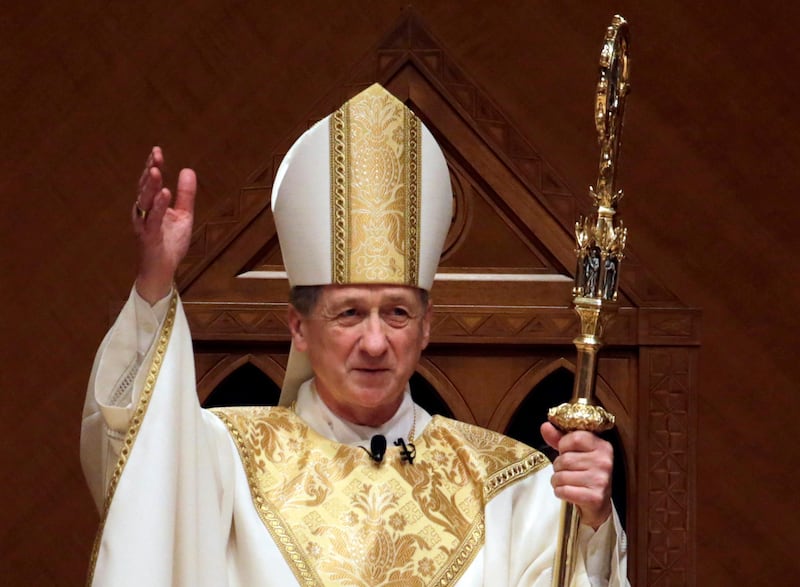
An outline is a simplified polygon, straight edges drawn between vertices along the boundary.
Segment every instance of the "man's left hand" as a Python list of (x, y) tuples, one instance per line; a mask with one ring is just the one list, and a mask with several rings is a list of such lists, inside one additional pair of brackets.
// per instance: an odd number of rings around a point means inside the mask
[(611, 492), (611, 476), (613, 468), (613, 449), (610, 443), (590, 432), (582, 431), (562, 433), (547, 421), (541, 427), (542, 436), (547, 444), (558, 451), (559, 455), (553, 463), (554, 473), (551, 482), (556, 496), (577, 506), (581, 514), (581, 522), (590, 526), (596, 530), (612, 513)]

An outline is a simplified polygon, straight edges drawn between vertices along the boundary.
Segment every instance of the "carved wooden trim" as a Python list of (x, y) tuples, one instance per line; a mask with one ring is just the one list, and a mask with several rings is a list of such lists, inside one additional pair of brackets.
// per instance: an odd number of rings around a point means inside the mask
[(266, 186), (252, 185), (241, 188), (237, 194), (221, 200), (214, 210), (211, 219), (199, 225), (193, 232), (188, 254), (179, 265), (176, 278), (179, 290), (184, 291), (203, 271), (247, 226), (270, 202), (270, 189)]
[(700, 345), (701, 317), (701, 311), (693, 309), (654, 308), (642, 308), (638, 311), (640, 344), (657, 346), (688, 345)]
[(458, 249), (459, 245), (464, 241), (468, 233), (467, 228), (472, 216), (471, 204), (469, 199), (466, 195), (466, 191), (464, 185), (468, 185), (468, 180), (464, 175), (462, 171), (450, 165), (450, 170), (451, 184), (453, 192), (453, 217), (443, 248), (440, 263), (446, 261), (452, 252)]
[(477, 420), (464, 397), (445, 373), (430, 360), (423, 356), (418, 363), (417, 370), (436, 391), (452, 412), (454, 418), (467, 423), (477, 424)]
[(507, 429), (516, 412), (532, 390), (545, 378), (560, 368), (564, 368), (573, 373), (575, 369), (574, 363), (563, 357), (553, 359), (548, 358), (539, 360), (520, 376), (514, 384), (499, 401), (488, 423), (490, 429), (502, 432)]
[(642, 585), (694, 585), (695, 512), (694, 461), (693, 455), (696, 430), (695, 417), (696, 350), (678, 347), (644, 348), (640, 355), (641, 373), (640, 394), (646, 394), (646, 401), (641, 401), (643, 408), (641, 430), (646, 431), (646, 438), (640, 437), (640, 445), (646, 443), (646, 449), (641, 454), (639, 510), (641, 525), (647, 538), (646, 553), (638, 548), (637, 574)]
[[(483, 343), (561, 345), (571, 345), (579, 328), (578, 317), (571, 308), (544, 307), (535, 306), (506, 308), (494, 306), (468, 307), (436, 305), (431, 332), (431, 341), (439, 343)], [(631, 345), (637, 344), (634, 312), (624, 310), (613, 322), (607, 334), (608, 344)]]
[[(578, 318), (571, 308), (530, 306), (524, 307), (503, 307), (497, 306), (471, 307), (436, 305), (431, 331), (431, 343), (475, 343), (571, 345), (579, 326)], [(234, 340), (289, 341), (288, 326), (286, 322), (286, 305), (279, 303), (207, 303), (185, 302), (184, 306), (195, 340)], [(632, 309), (623, 308), (611, 323), (605, 336), (606, 344), (616, 346), (634, 346), (657, 342), (662, 344), (689, 346), (698, 344), (697, 328), (694, 321), (696, 317), (694, 312), (672, 310), (663, 313), (665, 320), (687, 328), (683, 332), (676, 329), (669, 331), (669, 335), (641, 331), (637, 322), (637, 313)]]
[(224, 379), (243, 365), (249, 363), (257, 368), (274, 382), (278, 387), (282, 385), (285, 374), (285, 367), (269, 355), (258, 353), (233, 353), (226, 355), (208, 370), (197, 382), (197, 392), (201, 405)]
[(251, 303), (207, 303), (185, 302), (184, 307), (191, 329), (193, 340), (198, 341), (228, 340), (235, 341), (290, 341), (286, 304), (276, 303), (255, 304)]

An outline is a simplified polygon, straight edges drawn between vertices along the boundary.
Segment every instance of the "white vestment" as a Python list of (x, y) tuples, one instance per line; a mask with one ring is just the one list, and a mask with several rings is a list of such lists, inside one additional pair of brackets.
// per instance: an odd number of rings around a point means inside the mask
[[(254, 505), (254, 496), (232, 434), (217, 416), (200, 408), (197, 400), (191, 337), (180, 302), (160, 301), (154, 310), (167, 316), (161, 321), (134, 291), (98, 351), (89, 385), (82, 422), (81, 459), (90, 489), (102, 515), (90, 571), (93, 585), (207, 587), (317, 584), (311, 581), (300, 582), (288, 559), (286, 543), (278, 544)], [(482, 543), (448, 584), (464, 586), (550, 586), (560, 506), (550, 487), (551, 466), (544, 469), (505, 486), (485, 505)], [(295, 411), (317, 434), (341, 444), (362, 445), (374, 434), (407, 438), (415, 418), (417, 439), (424, 433), (432, 418), (407, 395), (398, 413), (380, 429), (359, 427), (340, 420), (305, 385), (298, 400)], [(625, 537), (615, 513), (596, 533), (582, 525), (574, 585), (627, 585)], [(342, 585), (359, 584), (342, 578)], [(151, 344), (148, 333), (158, 333)]]

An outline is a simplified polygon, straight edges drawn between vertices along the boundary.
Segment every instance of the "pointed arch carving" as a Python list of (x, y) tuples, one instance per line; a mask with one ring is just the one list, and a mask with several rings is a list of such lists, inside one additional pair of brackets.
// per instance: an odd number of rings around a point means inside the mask
[[(548, 376), (559, 369), (565, 369), (574, 375), (575, 369), (575, 363), (564, 357), (559, 357), (553, 360), (543, 360), (530, 367), (505, 394), (497, 406), (489, 421), (488, 426), (495, 430), (504, 430), (510, 422), (514, 414), (532, 390), (543, 380)], [(617, 412), (622, 408), (611, 386), (602, 376), (598, 375), (595, 393), (599, 402), (613, 413)]]
[(464, 422), (475, 424), (477, 420), (467, 401), (458, 389), (442, 370), (438, 368), (435, 364), (423, 356), (418, 365), (417, 370), (434, 388), (441, 398), (448, 406), (452, 412), (455, 418)]
[(249, 353), (241, 355), (230, 354), (222, 358), (203, 375), (197, 383), (198, 396), (201, 404), (206, 400), (222, 381), (242, 366), (248, 363), (254, 366), (263, 373), (279, 387), (283, 384), (283, 379), (285, 375), (285, 367), (268, 355), (263, 355)]
[(538, 362), (529, 368), (506, 393), (498, 404), (488, 424), (491, 429), (498, 430), (505, 430), (519, 407), (533, 389), (546, 377), (557, 370), (563, 368), (574, 374), (575, 370), (575, 365), (564, 357), (560, 357), (554, 360)]

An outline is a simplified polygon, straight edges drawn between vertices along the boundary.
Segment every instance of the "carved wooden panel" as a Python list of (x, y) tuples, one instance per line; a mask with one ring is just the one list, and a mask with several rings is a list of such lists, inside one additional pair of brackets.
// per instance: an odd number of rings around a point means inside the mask
[(693, 382), (696, 378), (696, 352), (690, 349), (673, 347), (654, 347), (641, 350), (642, 378), (639, 389), (646, 392), (646, 445), (648, 449), (642, 460), (647, 465), (640, 469), (640, 487), (643, 491), (638, 500), (642, 505), (643, 525), (647, 530), (648, 547), (646, 560), (639, 560), (638, 577), (642, 583), (648, 585), (690, 585), (694, 583), (694, 500), (694, 457), (695, 414)]

